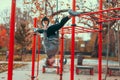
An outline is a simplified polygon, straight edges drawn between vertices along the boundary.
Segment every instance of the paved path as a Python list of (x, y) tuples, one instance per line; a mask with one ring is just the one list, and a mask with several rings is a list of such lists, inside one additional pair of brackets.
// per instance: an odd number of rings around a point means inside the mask
[[(13, 80), (31, 80), (31, 62), (13, 62), (16, 63), (22, 63), (29, 64), (25, 66), (17, 69), (13, 70)], [(46, 60), (41, 60), (40, 63), (39, 75), (37, 79), (36, 77), (35, 80), (61, 80), (58, 78), (60, 78), (58, 74), (56, 74), (56, 69), (47, 69), (46, 73), (43, 74), (42, 71), (42, 65), (44, 65), (44, 61)], [(96, 73), (93, 75), (86, 74), (87, 72), (85, 71), (78, 75), (75, 74), (74, 79), (75, 80), (98, 80), (98, 74)], [(70, 60), (69, 59), (67, 63), (64, 67), (63, 76), (63, 80), (70, 80), (70, 63), (69, 65)], [(85, 59), (83, 62), (83, 64), (96, 65), (97, 65), (97, 60), (93, 60)], [(0, 80), (7, 80), (7, 72), (4, 72), (0, 74)], [(111, 76), (106, 79), (108, 80), (120, 80), (120, 76)], [(113, 65), (114, 66), (118, 66), (118, 63), (117, 62), (109, 61), (109, 66)], [(103, 61), (103, 65), (107, 64), (106, 63), (106, 61)], [(104, 79), (105, 74), (102, 74), (102, 75)], [(6, 62), (0, 62), (1, 63), (8, 63)], [(75, 62), (76, 64), (76, 59)], [(35, 71), (36, 72), (36, 68)], [(34, 74), (36, 75), (36, 73)]]

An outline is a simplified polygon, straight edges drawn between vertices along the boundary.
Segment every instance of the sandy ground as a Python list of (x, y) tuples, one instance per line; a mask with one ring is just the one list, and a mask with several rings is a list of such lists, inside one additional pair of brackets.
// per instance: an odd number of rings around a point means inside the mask
[[(87, 59), (83, 61), (83, 64), (86, 65), (94, 65), (95, 67), (94, 75), (90, 75), (89, 73), (90, 72), (86, 70), (82, 70), (82, 72), (78, 75), (76, 75), (75, 71), (74, 74), (74, 80), (98, 80), (97, 66), (98, 64), (97, 65), (97, 60), (91, 60)], [(36, 77), (37, 73), (36, 72), (36, 68), (35, 71), (35, 76), (34, 80), (60, 80), (60, 78), (59, 74), (56, 74), (56, 69), (54, 68), (50, 68), (46, 69), (46, 72), (44, 73), (42, 73), (42, 67), (44, 64), (45, 59), (44, 61), (44, 59), (40, 61), (39, 75)], [(25, 63), (29, 65), (27, 65), (23, 67), (13, 70), (13, 80), (31, 80), (31, 62), (27, 62)], [(66, 80), (70, 80), (70, 60), (67, 60), (67, 64), (65, 66), (64, 64), (63, 78), (61, 79)], [(109, 76), (108, 75), (107, 80), (120, 80), (120, 75), (115, 75), (111, 76)], [(2, 72), (4, 73), (0, 73), (0, 80), (7, 80), (7, 72)], [(109, 66), (118, 66), (118, 63), (117, 62), (109, 61)], [(103, 78), (104, 80), (105, 75), (105, 73), (104, 75), (105, 69), (103, 69), (102, 79)], [(103, 67), (105, 66), (106, 62), (107, 61), (103, 61)], [(22, 62), (16, 62), (19, 63), (24, 63)], [(76, 59), (75, 61), (75, 66), (76, 64)], [(36, 65), (35, 68), (37, 67)]]

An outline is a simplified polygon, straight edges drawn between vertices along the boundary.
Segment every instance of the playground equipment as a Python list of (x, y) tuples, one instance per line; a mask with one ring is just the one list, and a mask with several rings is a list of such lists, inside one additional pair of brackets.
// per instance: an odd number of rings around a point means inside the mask
[(120, 67), (108, 67), (108, 72), (107, 72), (109, 76), (112, 76), (112, 71), (120, 71)]
[[(35, 70), (34, 72), (35, 66), (35, 60), (36, 48), (36, 34), (34, 34), (33, 39), (32, 54), (32, 68), (31, 79), (34, 80), (35, 76), (34, 75)], [(37, 18), (34, 18), (34, 28), (36, 28), (37, 27), (36, 22), (37, 24)]]
[(56, 73), (59, 74), (59, 66), (46, 66), (44, 65), (42, 69), (42, 73), (45, 73), (46, 72), (46, 68), (51, 68), (49, 69), (54, 68), (56, 69)]
[(87, 70), (85, 69), (89, 70), (90, 75), (93, 75), (94, 73), (94, 68), (91, 66), (76, 66), (76, 74), (78, 75), (82, 69)]
[(8, 80), (12, 80), (12, 75), (13, 73), (12, 74), (13, 68), (13, 62), (14, 48), (14, 37), (15, 23), (15, 16), (16, 12), (15, 14), (16, 8), (16, 0), (12, 0), (11, 14), (10, 23), (10, 38), (9, 49), (9, 53), (8, 66)]
[[(98, 15), (99, 19), (97, 22), (99, 23), (99, 30), (89, 29), (91, 28), (87, 29), (89, 28), (86, 29), (82, 27), (74, 27), (76, 26), (75, 23), (75, 17), (72, 18), (72, 27), (67, 27), (65, 28), (70, 28), (70, 30), (69, 32), (66, 33), (70, 33), (71, 30), (72, 37), (71, 38), (72, 41), (71, 46), (71, 64), (72, 62), (71, 66), (70, 71), (71, 69), (70, 76), (70, 80), (74, 80), (74, 57), (75, 41), (74, 43), (75, 39), (75, 33), (80, 32), (78, 33), (87, 32), (99, 32), (99, 48), (98, 52), (99, 60), (98, 65), (99, 63), (98, 68), (99, 72), (98, 73), (98, 80), (102, 80), (102, 22), (106, 22), (116, 20), (120, 20), (120, 18), (105, 16), (104, 17), (107, 17), (107, 21), (105, 18), (104, 19), (102, 14), (104, 12), (111, 12), (113, 10), (120, 10), (120, 8), (114, 8), (106, 10), (102, 10), (102, 0), (99, 0), (99, 11), (95, 12), (91, 12), (83, 14), (80, 14), (79, 17), (86, 15), (89, 15), (94, 14)], [(12, 0), (11, 14), (10, 25), (10, 36), (9, 51), (10, 49), (9, 54), (8, 69), (8, 80), (12, 80), (13, 63), (14, 45), (14, 36), (15, 20), (15, 12), (16, 4), (16, 0)], [(61, 50), (61, 55), (60, 60), (61, 58), (60, 64), (61, 62), (60, 69), (60, 80), (62, 80), (62, 75), (63, 67), (62, 63), (63, 65), (63, 37), (64, 33), (62, 33), (62, 39), (61, 44), (62, 42), (61, 47), (62, 45)], [(33, 46), (32, 61), (32, 75), (31, 73), (32, 78), (30, 79), (34, 80), (34, 64), (35, 54), (34, 49), (35, 51), (35, 46)], [(76, 0), (72, 0), (73, 6), (72, 8), (75, 12), (75, 6)], [(63, 32), (64, 32), (63, 28), (62, 31)], [(118, 16), (117, 13), (116, 16)], [(35, 37), (34, 38), (35, 40)]]
[(85, 70), (89, 70), (91, 76), (92, 75), (94, 74), (94, 67), (92, 66), (85, 66), (83, 65), (83, 61), (84, 57), (82, 55), (78, 55), (77, 61), (76, 72), (77, 76), (81, 71), (82, 73), (82, 69)]

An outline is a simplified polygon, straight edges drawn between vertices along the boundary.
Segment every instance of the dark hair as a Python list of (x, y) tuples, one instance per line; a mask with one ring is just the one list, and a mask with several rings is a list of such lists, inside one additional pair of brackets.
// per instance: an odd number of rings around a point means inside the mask
[(41, 23), (44, 28), (43, 20), (44, 21), (48, 21), (47, 27), (49, 24), (49, 20), (46, 16), (42, 19)]

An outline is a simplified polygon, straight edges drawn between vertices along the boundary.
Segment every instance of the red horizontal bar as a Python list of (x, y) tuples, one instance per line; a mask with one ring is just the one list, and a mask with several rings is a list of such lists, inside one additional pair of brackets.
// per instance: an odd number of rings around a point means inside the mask
[[(86, 28), (78, 26), (76, 26), (75, 29), (75, 33), (79, 33), (92, 32), (99, 32), (99, 30), (92, 29), (90, 28)], [(65, 31), (59, 33), (66, 34), (71, 34), (72, 28), (73, 27), (64, 27), (63, 30)]]
[[(95, 32), (99, 32), (97, 31), (84, 31), (80, 30), (82, 31), (75, 31), (75, 33), (88, 33)], [(63, 34), (71, 34), (71, 32), (69, 31), (64, 31)]]
[[(75, 30), (78, 30), (76, 29), (81, 30), (81, 29), (84, 30), (86, 29), (87, 30), (96, 30), (93, 28), (87, 28), (80, 26), (75, 26)], [(72, 27), (68, 26), (69, 27), (64, 27), (63, 30), (72, 30)], [(96, 31), (98, 31), (97, 29)]]
[(110, 8), (112, 9), (102, 10), (94, 12), (90, 12), (78, 15), (79, 16), (87, 15), (99, 13), (103, 12), (107, 12), (113, 10), (120, 10), (120, 8)]
[(106, 22), (114, 20), (120, 20), (120, 18), (111, 18), (113, 19), (103, 20), (98, 21), (100, 22)]

